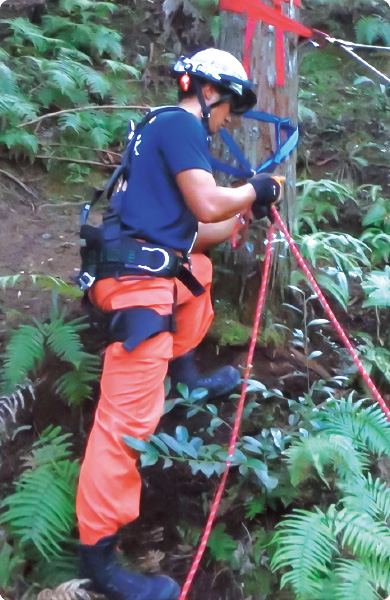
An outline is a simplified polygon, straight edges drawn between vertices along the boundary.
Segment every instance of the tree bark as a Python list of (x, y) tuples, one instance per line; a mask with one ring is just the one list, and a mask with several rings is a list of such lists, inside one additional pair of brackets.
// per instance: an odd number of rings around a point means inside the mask
[[(297, 35), (288, 32), (284, 33), (285, 51), (285, 85), (276, 85), (275, 36), (275, 27), (259, 21), (256, 26), (250, 49), (250, 65), (249, 78), (256, 82), (258, 99), (256, 109), (284, 118), (290, 118), (293, 125), (297, 125), (297, 101), (298, 85), (297, 62)], [(254, 167), (269, 157), (275, 150), (275, 138), (274, 125), (242, 118), (241, 126), (235, 130), (233, 135)], [(246, 22), (246, 15), (240, 15), (227, 11), (221, 11), (220, 48), (230, 52), (241, 61), (243, 56)], [(278, 207), (283, 218), (290, 226), (294, 217), (296, 170), (296, 156), (294, 151), (276, 170), (275, 174), (285, 175), (286, 181), (283, 198)], [(273, 262), (273, 275), (270, 280), (272, 291), (272, 299), (274, 308), (280, 303), (287, 280), (290, 267), (287, 257), (279, 258), (283, 249), (279, 247)], [(255, 269), (256, 256), (262, 254), (265, 232), (262, 227), (256, 237), (253, 251), (243, 246), (235, 260), (241, 275), (243, 264), (248, 273)], [(239, 296), (244, 302), (242, 309), (244, 322), (252, 317), (259, 283), (258, 278), (247, 277), (244, 284), (248, 289), (240, 291)], [(298, 20), (298, 11), (292, 3), (282, 2), (282, 13), (291, 18)], [(249, 251), (252, 255), (251, 260), (248, 256)]]

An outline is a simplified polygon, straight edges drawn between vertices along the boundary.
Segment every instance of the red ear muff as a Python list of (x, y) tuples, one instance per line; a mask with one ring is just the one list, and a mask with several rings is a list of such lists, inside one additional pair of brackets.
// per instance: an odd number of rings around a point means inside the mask
[(190, 76), (186, 73), (182, 75), (179, 81), (179, 83), (184, 92), (187, 92), (189, 88), (191, 79), (190, 80)]

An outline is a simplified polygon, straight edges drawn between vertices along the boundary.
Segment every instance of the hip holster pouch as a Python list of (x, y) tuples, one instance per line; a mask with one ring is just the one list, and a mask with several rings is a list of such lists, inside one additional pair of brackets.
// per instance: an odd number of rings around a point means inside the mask
[(109, 339), (110, 343), (117, 342), (122, 342), (123, 347), (128, 351), (132, 351), (142, 342), (164, 331), (175, 332), (175, 320), (173, 314), (165, 315), (159, 315), (155, 310), (145, 307), (132, 307), (114, 311), (109, 314)]

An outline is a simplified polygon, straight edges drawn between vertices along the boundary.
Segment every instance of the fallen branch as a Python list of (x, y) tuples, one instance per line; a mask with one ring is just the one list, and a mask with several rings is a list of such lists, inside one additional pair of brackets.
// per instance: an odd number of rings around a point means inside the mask
[(0, 174), (1, 174), (9, 178), (24, 189), (24, 190), (38, 200), (38, 196), (21, 181), (18, 178), (7, 171), (0, 169)]
[(50, 143), (42, 143), (41, 145), (44, 147), (62, 147), (76, 149), (80, 149), (89, 150), (97, 152), (102, 152), (111, 155), (111, 154), (119, 157), (123, 156), (120, 153), (112, 151), (107, 149), (103, 149), (85, 146), (73, 145), (65, 144), (57, 142), (54, 142)]
[(17, 125), (16, 128), (22, 128), (32, 124), (40, 122), (45, 119), (55, 117), (62, 114), (69, 113), (74, 113), (92, 110), (99, 110), (103, 109), (108, 110), (108, 109), (115, 110), (150, 110), (151, 106), (125, 105), (87, 105), (89, 106), (75, 108), (71, 109), (66, 109), (46, 114), (33, 120)]
[(109, 164), (96, 161), (76, 159), (64, 157), (51, 156), (43, 155), (35, 155), (35, 158), (50, 160), (49, 159), (60, 161), (65, 161), (73, 163), (83, 164), (87, 164), (91, 165), (104, 167), (110, 169), (116, 169), (120, 164)]
[(71, 202), (65, 201), (67, 202), (57, 203), (44, 203), (39, 205), (36, 211), (37, 215), (42, 208), (50, 207), (51, 208), (61, 208), (65, 206), (70, 206), (74, 207), (79, 208), (84, 205), (84, 201), (80, 202)]

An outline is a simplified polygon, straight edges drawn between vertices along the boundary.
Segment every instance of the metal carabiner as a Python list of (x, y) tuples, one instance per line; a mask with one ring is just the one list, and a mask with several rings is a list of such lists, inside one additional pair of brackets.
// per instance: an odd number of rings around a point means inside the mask
[(138, 265), (140, 269), (141, 268), (147, 270), (151, 272), (159, 272), (163, 270), (164, 268), (168, 266), (169, 262), (169, 255), (167, 251), (161, 248), (152, 248), (144, 247), (143, 245), (142, 249), (151, 252), (160, 252), (163, 254), (164, 260), (163, 265), (158, 268), (154, 269), (148, 266), (144, 265)]

